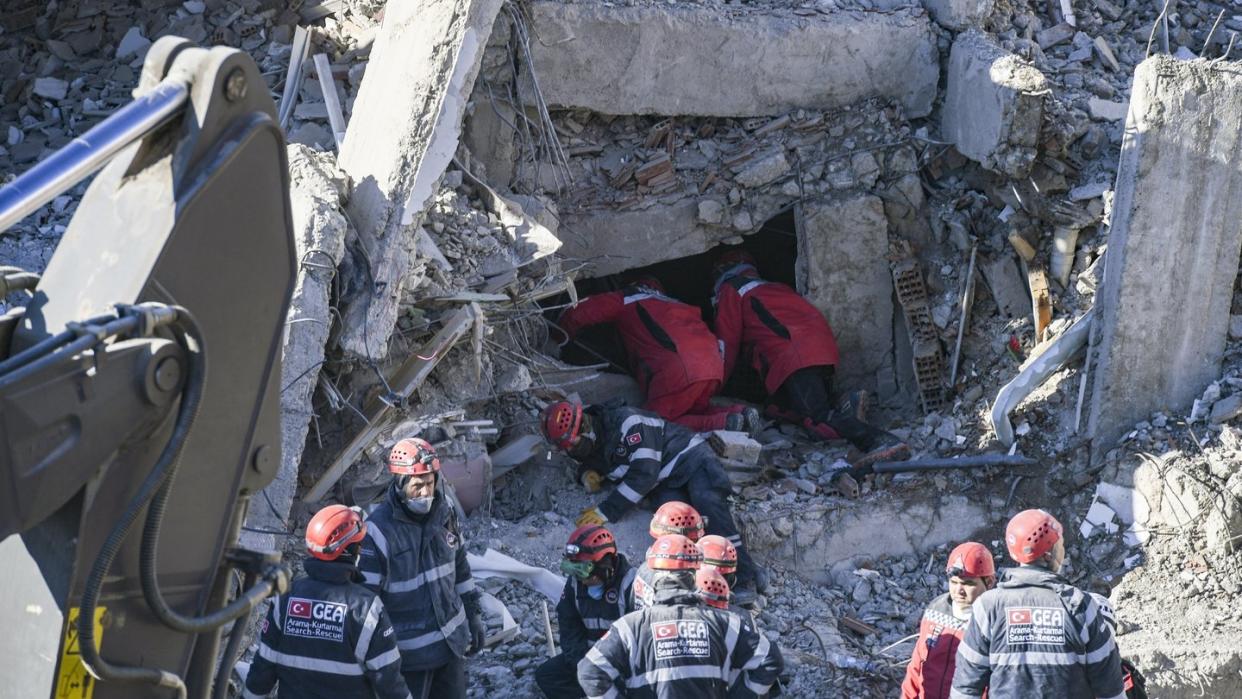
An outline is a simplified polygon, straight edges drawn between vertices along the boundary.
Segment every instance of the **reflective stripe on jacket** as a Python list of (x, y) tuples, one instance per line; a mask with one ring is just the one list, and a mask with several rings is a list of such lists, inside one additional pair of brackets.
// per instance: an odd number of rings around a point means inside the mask
[(679, 487), (685, 484), (694, 470), (703, 463), (695, 449), (706, 450), (704, 454), (713, 454), (703, 437), (678, 424), (664, 420), (653, 413), (628, 407), (615, 408), (592, 408), (593, 413), (601, 420), (600, 448), (602, 462), (591, 466), (609, 480), (618, 484), (600, 505), (600, 510), (609, 521), (617, 521), (658, 485), (664, 484), (670, 487)]
[(758, 697), (768, 694), (783, 666), (779, 652), (763, 635), (756, 632), (734, 613), (698, 605), (695, 596), (689, 594), (671, 604), (659, 604), (626, 615), (614, 623), (606, 636), (599, 641), (578, 664), (579, 682), (588, 697), (620, 697), (614, 682), (626, 687), (624, 696), (636, 698), (683, 699), (703, 697)]
[(426, 515), (414, 516), (405, 508), (403, 495), (394, 481), (386, 501), (377, 507), (367, 521), (367, 533), (362, 545), (359, 567), (364, 576), (364, 584), (379, 594), (384, 601), (395, 629), (405, 671), (430, 669), (443, 666), (451, 660), (451, 654), (462, 657), (471, 642), (463, 598), (478, 595), (469, 567), (452, 496), (438, 481), (432, 509)]
[(294, 581), (288, 593), (272, 598), (267, 614), (261, 625), (260, 643), (246, 680), (243, 696), (249, 699), (267, 696), (277, 684), (280, 698), (312, 699), (357, 698), (404, 699), (411, 696), (401, 675), (400, 657), (391, 623), (381, 600), (371, 591), (356, 583), (357, 571), (349, 564), (308, 559), (305, 564), (307, 575)]
[(1113, 634), (1094, 600), (1050, 571), (1033, 565), (1006, 570), (997, 587), (984, 593), (975, 603), (965, 637), (958, 648), (951, 698), (982, 697), (985, 689), (991, 699), (1124, 699), (1121, 662)]

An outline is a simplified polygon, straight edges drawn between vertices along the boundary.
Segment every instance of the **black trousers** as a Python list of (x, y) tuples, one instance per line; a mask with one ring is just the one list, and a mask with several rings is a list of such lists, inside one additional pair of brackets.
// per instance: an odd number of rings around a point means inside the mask
[(561, 653), (549, 659), (539, 666), (535, 672), (535, 681), (545, 697), (549, 699), (583, 699), (585, 694), (581, 687), (577, 678), (577, 665), (583, 656), (579, 654)]
[(739, 556), (737, 578), (742, 583), (755, 578), (755, 564), (743, 542), (730, 510), (728, 498), (732, 491), (731, 481), (708, 444), (703, 444), (683, 457), (688, 462), (683, 465), (693, 470), (683, 486), (673, 487), (661, 484), (648, 496), (655, 507), (676, 500), (688, 503), (706, 519), (706, 533), (723, 536), (734, 544)]
[(466, 681), (464, 662), (461, 658), (454, 655), (449, 663), (434, 669), (403, 672), (403, 677), (414, 699), (465, 699), (467, 686)]
[(850, 415), (846, 415), (835, 409), (832, 397), (832, 367), (807, 367), (793, 372), (771, 397), (772, 403), (783, 413), (782, 417), (802, 424), (815, 434), (825, 439), (832, 439), (835, 435), (848, 441), (862, 451), (870, 451), (878, 445), (887, 433)]

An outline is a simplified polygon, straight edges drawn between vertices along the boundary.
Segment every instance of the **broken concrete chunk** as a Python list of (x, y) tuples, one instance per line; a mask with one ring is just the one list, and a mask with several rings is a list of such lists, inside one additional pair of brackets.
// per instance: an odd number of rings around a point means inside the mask
[(1019, 318), (1028, 316), (1031, 312), (1031, 301), (1013, 257), (1002, 253), (993, 259), (980, 256), (981, 262), (980, 268), (1000, 311), (1009, 318)]
[(34, 94), (41, 97), (55, 101), (63, 100), (66, 96), (68, 91), (68, 82), (55, 78), (45, 77), (43, 78), (37, 78), (34, 83), (33, 90)]
[(134, 26), (127, 31), (118, 44), (116, 52), (116, 58), (121, 59), (132, 57), (142, 57), (151, 44), (151, 41), (144, 36), (138, 27)]
[(923, 5), (937, 23), (949, 29), (959, 31), (975, 26), (992, 13), (995, 5), (994, 0), (924, 0)]
[(1230, 339), (1242, 339), (1242, 315), (1230, 315), (1229, 335)]
[(735, 180), (744, 186), (755, 188), (764, 186), (782, 177), (790, 171), (791, 167), (783, 151), (776, 151), (765, 156), (752, 161), (735, 176)]
[(752, 465), (757, 464), (763, 446), (744, 432), (730, 431), (716, 431), (709, 434), (708, 440), (716, 453), (722, 457)]
[(1128, 103), (1124, 103), (1114, 102), (1098, 98), (1089, 98), (1088, 103), (1091, 116), (1093, 119), (1101, 121), (1121, 121), (1126, 118), (1128, 109)]
[(1114, 72), (1120, 71), (1120, 66), (1117, 59), (1108, 42), (1101, 36), (1097, 36), (1094, 40), (1093, 44), (1100, 57), (1102, 62)]
[(1108, 182), (1098, 182), (1081, 185), (1069, 191), (1069, 197), (1071, 201), (1081, 201), (1095, 199), (1101, 197), (1112, 188), (1112, 184)]
[(1235, 393), (1213, 404), (1209, 418), (1210, 424), (1222, 424), (1242, 415), (1242, 394)]
[(1038, 68), (1005, 51), (989, 37), (974, 30), (958, 36), (951, 51), (948, 72), (948, 84), (941, 121), (941, 136), (955, 144), (959, 152), (989, 169), (1013, 177), (1025, 177), (1030, 171), (1034, 160), (1043, 113), (1043, 96), (1048, 90), (1047, 82)]
[(715, 225), (723, 224), (725, 210), (724, 205), (715, 200), (708, 199), (698, 202), (698, 220), (704, 223)]
[(1066, 23), (1062, 23), (1036, 33), (1036, 40), (1042, 50), (1046, 50), (1058, 44), (1071, 40), (1077, 31), (1074, 27)]

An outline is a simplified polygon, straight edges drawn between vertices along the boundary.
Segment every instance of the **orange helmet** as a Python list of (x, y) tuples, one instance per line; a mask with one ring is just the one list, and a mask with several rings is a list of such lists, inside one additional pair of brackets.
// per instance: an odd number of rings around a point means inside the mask
[(1030, 563), (1036, 561), (1053, 548), (1062, 535), (1062, 524), (1048, 512), (1038, 509), (1029, 509), (1015, 515), (1008, 524), (1006, 530), (1006, 544), (1011, 557), (1021, 563)]
[(698, 541), (704, 534), (704, 522), (699, 513), (691, 505), (678, 501), (670, 501), (660, 506), (655, 513), (648, 528), (650, 534), (654, 539), (667, 534), (679, 534), (687, 537), (692, 541)]
[(720, 572), (712, 568), (700, 568), (696, 573), (695, 579), (697, 595), (709, 606), (721, 609), (727, 609), (730, 597), (730, 589), (726, 580)]
[(545, 439), (556, 447), (563, 450), (571, 447), (579, 435), (583, 420), (583, 408), (581, 404), (568, 401), (558, 401), (547, 406), (543, 412), (541, 427)]
[(388, 460), (388, 468), (390, 472), (400, 475), (416, 475), (439, 472), (440, 468), (440, 463), (431, 444), (423, 439), (415, 437), (402, 439), (396, 443), (390, 452)]
[(337, 504), (324, 507), (313, 516), (307, 527), (305, 537), (308, 552), (317, 559), (328, 561), (336, 560), (350, 545), (362, 541), (367, 530), (360, 510)]
[(587, 524), (578, 527), (572, 532), (565, 547), (564, 558), (575, 561), (586, 561), (597, 562), (607, 555), (617, 553), (617, 548), (614, 536), (609, 530), (599, 525)]
[(680, 570), (697, 570), (702, 560), (702, 555), (692, 540), (682, 535), (676, 534), (667, 534), (659, 537), (646, 552), (646, 563), (651, 570), (675, 571)]
[(951, 576), (971, 578), (995, 577), (995, 569), (993, 556), (986, 546), (977, 542), (966, 542), (957, 546), (949, 555), (946, 570), (947, 574)]
[(723, 536), (717, 535), (706, 535), (696, 543), (703, 556), (703, 564), (717, 570), (723, 575), (728, 575), (736, 572), (738, 558), (735, 546)]

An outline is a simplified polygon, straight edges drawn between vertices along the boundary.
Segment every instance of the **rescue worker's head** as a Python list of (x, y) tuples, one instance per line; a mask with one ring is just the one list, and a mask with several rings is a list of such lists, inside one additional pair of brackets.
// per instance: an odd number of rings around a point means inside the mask
[(955, 608), (961, 613), (969, 610), (974, 601), (986, 591), (995, 585), (995, 569), (993, 556), (986, 546), (977, 542), (966, 542), (956, 547), (949, 555), (946, 572), (949, 577), (949, 597)]
[(337, 504), (324, 507), (315, 514), (307, 525), (305, 540), (308, 552), (316, 559), (327, 561), (339, 561), (352, 564), (357, 562), (360, 545), (366, 533), (366, 526), (360, 509)]
[(564, 549), (560, 567), (563, 573), (572, 577), (588, 590), (588, 594), (597, 599), (596, 594), (602, 595), (604, 586), (614, 578), (617, 567), (617, 549), (614, 535), (603, 526), (587, 524), (578, 527), (570, 535)]
[(575, 401), (563, 401), (552, 402), (544, 409), (540, 425), (545, 440), (556, 448), (579, 460), (589, 457), (596, 449), (598, 441), (593, 417), (585, 413), (583, 405)]
[(669, 501), (660, 506), (654, 514), (649, 526), (649, 534), (655, 539), (667, 534), (679, 534), (688, 538), (693, 542), (697, 542), (703, 535), (705, 524), (702, 518), (695, 508), (688, 504), (680, 501)]
[(440, 462), (431, 444), (423, 439), (415, 437), (401, 440), (391, 449), (388, 460), (388, 467), (397, 479), (398, 486), (405, 500), (406, 507), (415, 514), (426, 514), (431, 508), (434, 498), (437, 474), (440, 469)]
[(727, 273), (735, 274), (747, 271), (757, 273), (756, 263), (752, 255), (745, 250), (740, 248), (725, 251), (717, 257), (713, 264), (713, 278), (718, 279)]
[(672, 592), (693, 592), (695, 588), (695, 575), (702, 561), (702, 555), (695, 543), (685, 536), (677, 534), (667, 534), (656, 539), (646, 553), (646, 564), (653, 573), (652, 586), (657, 596), (663, 591)]
[(1041, 566), (1055, 572), (1059, 571), (1065, 559), (1065, 549), (1062, 524), (1048, 512), (1038, 509), (1030, 509), (1019, 513), (1012, 518), (1006, 527), (1006, 544), (1011, 557), (1021, 564)]
[(732, 543), (724, 537), (719, 535), (707, 535), (698, 541), (697, 545), (703, 556), (701, 569), (713, 569), (720, 573), (731, 587), (735, 584), (738, 558), (736, 549)]
[(650, 275), (638, 276), (630, 282), (630, 286), (642, 288), (660, 294), (664, 294), (665, 290), (664, 286), (660, 280), (654, 276)]
[(696, 573), (695, 579), (696, 585), (696, 592), (699, 597), (706, 605), (720, 609), (728, 609), (730, 597), (730, 585), (720, 573), (715, 568), (701, 567)]

